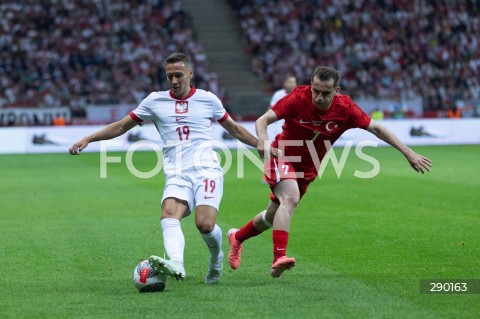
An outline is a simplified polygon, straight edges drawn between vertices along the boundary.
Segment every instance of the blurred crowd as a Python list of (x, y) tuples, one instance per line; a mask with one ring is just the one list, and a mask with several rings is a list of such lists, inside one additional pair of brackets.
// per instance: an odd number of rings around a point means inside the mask
[(180, 0), (117, 1), (113, 0), (2, 0), (0, 6), (0, 106), (69, 106), (74, 110), (82, 110), (86, 104), (117, 104), (121, 103), (138, 104), (149, 92), (168, 89), (164, 73), (163, 61), (171, 52), (184, 52), (190, 56), (194, 69), (194, 85), (210, 90), (222, 98), (223, 93), (219, 87), (217, 75), (210, 70), (203, 49), (194, 39), (191, 17), (182, 10)]
[(318, 63), (338, 68), (343, 74), (341, 88), (355, 98), (369, 97), (406, 100), (414, 96), (422, 96), (424, 108), (446, 110), (460, 101), (480, 99), (480, 1), (476, 0), (351, 0), (228, 0), (236, 12), (253, 57), (252, 66), (257, 75), (273, 83), (273, 87), (281, 87), (285, 73), (293, 73), (300, 83), (309, 83), (312, 70)]

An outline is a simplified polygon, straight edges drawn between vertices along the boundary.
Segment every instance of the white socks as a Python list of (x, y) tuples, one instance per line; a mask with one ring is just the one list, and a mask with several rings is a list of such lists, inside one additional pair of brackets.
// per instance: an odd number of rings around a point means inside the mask
[(203, 239), (207, 245), (209, 249), (211, 255), (211, 259), (217, 260), (216, 259), (221, 256), (220, 255), (222, 251), (222, 231), (218, 225), (215, 225), (214, 229), (211, 233), (207, 234), (201, 234)]
[(170, 260), (180, 262), (183, 264), (184, 256), (185, 239), (181, 227), (180, 221), (176, 219), (172, 218), (166, 218), (161, 220), (161, 224), (163, 232), (164, 246), (166, 253)]
[[(184, 255), (185, 239), (181, 227), (180, 221), (173, 218), (166, 218), (161, 220), (161, 224), (163, 232), (164, 248), (170, 260), (183, 263), (184, 259)], [(218, 225), (215, 225), (214, 230), (208, 234), (201, 234), (203, 239), (208, 246), (212, 259), (217, 259), (222, 254), (222, 231)]]

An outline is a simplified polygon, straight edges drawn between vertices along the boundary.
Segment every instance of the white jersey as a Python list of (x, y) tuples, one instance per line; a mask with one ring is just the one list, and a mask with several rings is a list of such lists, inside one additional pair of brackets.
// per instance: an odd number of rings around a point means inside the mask
[(281, 89), (277, 91), (273, 93), (273, 95), (270, 102), (270, 107), (272, 107), (282, 98), (287, 95), (286, 91), (285, 89)]
[(186, 99), (179, 100), (168, 91), (154, 92), (144, 99), (137, 108), (130, 113), (131, 118), (140, 123), (147, 120), (152, 120), (160, 134), (164, 147), (164, 169), (166, 175), (188, 171), (209, 168), (221, 168), (219, 161), (213, 149), (211, 133), (213, 129), (212, 120), (221, 122), (227, 119), (228, 115), (220, 100), (212, 93), (192, 87)]
[[(285, 121), (286, 120), (282, 119), (276, 122), (275, 122), (270, 125), (269, 133), (269, 137), (272, 142), (274, 141), (276, 136), (282, 131), (282, 127)], [(274, 106), (278, 101), (287, 95), (286, 91), (285, 89), (282, 89), (275, 91), (271, 99), (270, 104), (270, 108)]]

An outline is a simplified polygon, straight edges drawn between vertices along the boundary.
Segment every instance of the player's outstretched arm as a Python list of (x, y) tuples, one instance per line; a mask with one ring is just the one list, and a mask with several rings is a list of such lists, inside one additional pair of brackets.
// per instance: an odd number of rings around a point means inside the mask
[(421, 155), (416, 153), (412, 150), (396, 137), (393, 133), (383, 126), (377, 123), (372, 119), (371, 122), (367, 130), (376, 136), (380, 139), (391, 145), (400, 151), (406, 158), (410, 165), (415, 171), (420, 172), (424, 175), (424, 170), (429, 172), (432, 165), (431, 161), (427, 158)]
[(235, 122), (229, 115), (226, 120), (221, 122), (220, 125), (225, 129), (234, 137), (244, 143), (252, 147), (256, 147), (258, 143), (258, 139), (247, 131), (244, 127)]
[(268, 125), (279, 120), (275, 112), (270, 109), (268, 111), (256, 120), (255, 126), (257, 135), (259, 139), (257, 147), (257, 150), (262, 158), (267, 157), (267, 160), (270, 155), (276, 157), (281, 157), (280, 150), (271, 147), (271, 144), (268, 136), (267, 129)]
[(137, 125), (138, 123), (132, 119), (129, 115), (128, 115), (121, 120), (113, 123), (112, 123), (104, 128), (90, 135), (83, 138), (72, 145), (69, 149), (69, 153), (72, 155), (79, 155), (81, 151), (87, 147), (89, 143), (97, 141), (112, 139), (121, 135)]

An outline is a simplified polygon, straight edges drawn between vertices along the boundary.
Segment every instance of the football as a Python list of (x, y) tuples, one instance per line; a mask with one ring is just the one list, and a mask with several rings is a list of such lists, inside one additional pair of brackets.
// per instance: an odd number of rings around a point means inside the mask
[(157, 273), (151, 266), (148, 260), (144, 260), (137, 265), (134, 270), (133, 277), (134, 286), (141, 292), (159, 292), (164, 290), (166, 286), (168, 276)]

